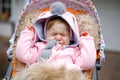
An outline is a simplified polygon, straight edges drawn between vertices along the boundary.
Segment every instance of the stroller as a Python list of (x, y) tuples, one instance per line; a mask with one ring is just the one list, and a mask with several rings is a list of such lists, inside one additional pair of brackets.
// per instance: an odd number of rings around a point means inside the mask
[[(8, 54), (8, 59), (10, 62), (10, 64), (6, 73), (6, 75), (4, 79), (6, 80), (10, 80), (11, 78), (15, 76), (16, 72), (20, 71), (21, 69), (25, 67), (25, 64), (22, 63), (17, 60), (16, 57), (15, 52), (16, 44), (19, 38), (20, 32), (24, 29), (25, 29), (26, 26), (33, 25), (33, 23), (41, 12), (47, 11), (50, 10), (50, 6), (53, 2), (57, 1), (61, 1), (62, 2), (66, 5), (67, 9), (67, 11), (68, 11), (76, 15), (79, 15), (88, 14), (94, 18), (95, 20), (99, 25), (99, 27), (100, 27), (100, 22), (98, 14), (96, 9), (91, 0), (28, 0), (19, 18), (19, 20), (16, 26), (15, 32), (14, 33), (11, 39), (10, 40), (10, 47), (9, 47), (7, 52)], [(89, 80), (98, 80), (97, 70), (100, 70), (102, 61), (104, 57), (104, 42), (101, 31), (101, 28), (98, 29), (100, 30), (98, 32), (100, 36), (99, 39), (100, 39), (100, 43), (97, 45), (99, 45), (99, 49), (96, 49), (97, 58), (96, 60), (96, 64), (94, 68), (88, 71), (90, 76)]]

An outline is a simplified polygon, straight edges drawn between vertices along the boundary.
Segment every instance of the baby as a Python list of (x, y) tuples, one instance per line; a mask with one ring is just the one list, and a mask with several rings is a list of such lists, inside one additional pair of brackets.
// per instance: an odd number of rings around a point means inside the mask
[[(88, 70), (94, 67), (96, 59), (96, 51), (95, 49), (93, 37), (92, 37), (87, 33), (89, 32), (82, 32), (82, 34), (87, 34), (85, 35), (81, 35), (81, 37), (79, 37), (78, 25), (77, 21), (75, 17), (72, 13), (68, 12), (65, 10), (60, 10), (58, 6), (56, 5), (60, 5), (64, 7), (64, 4), (60, 2), (55, 2), (57, 3), (52, 4), (51, 9), (50, 11), (47, 11), (40, 14), (38, 18), (35, 22), (33, 26), (28, 27), (24, 30), (21, 32), (20, 37), (17, 43), (16, 50), (16, 56), (19, 61), (29, 66), (30, 65), (36, 63), (41, 62), (41, 58), (44, 58), (53, 63), (57, 65), (65, 65), (67, 68), (72, 69), (84, 70)], [(47, 53), (48, 52), (45, 52), (47, 44), (52, 40), (55, 40), (57, 43), (49, 48), (47, 48), (52, 50)], [(56, 9), (53, 8), (57, 7), (56, 8)], [(64, 9), (66, 8), (61, 8)], [(61, 11), (56, 11), (59, 10)]]

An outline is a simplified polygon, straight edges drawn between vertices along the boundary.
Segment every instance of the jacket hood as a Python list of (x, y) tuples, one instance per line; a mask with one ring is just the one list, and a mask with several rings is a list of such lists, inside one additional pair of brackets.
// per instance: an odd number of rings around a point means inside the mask
[(50, 19), (54, 17), (59, 17), (66, 21), (69, 25), (71, 30), (71, 33), (69, 34), (72, 34), (72, 39), (70, 43), (70, 45), (77, 45), (79, 41), (79, 36), (78, 25), (77, 21), (75, 17), (72, 13), (68, 12), (66, 12), (61, 15), (52, 14), (50, 11), (46, 11), (46, 12), (41, 13), (36, 21), (35, 20), (34, 26), (38, 36), (41, 41), (46, 41), (45, 37), (44, 28), (45, 30), (45, 25), (48, 19)]

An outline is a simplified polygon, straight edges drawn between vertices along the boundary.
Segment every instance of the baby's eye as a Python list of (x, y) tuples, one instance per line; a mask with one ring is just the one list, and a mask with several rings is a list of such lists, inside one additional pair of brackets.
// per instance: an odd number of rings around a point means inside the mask
[(58, 34), (57, 33), (53, 33), (50, 35), (54, 36)]
[(61, 34), (61, 36), (67, 36), (65, 34)]

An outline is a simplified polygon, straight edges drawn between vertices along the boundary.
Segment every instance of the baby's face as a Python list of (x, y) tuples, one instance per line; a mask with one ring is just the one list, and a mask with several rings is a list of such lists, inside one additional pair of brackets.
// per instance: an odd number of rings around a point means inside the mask
[(70, 42), (70, 29), (69, 28), (66, 24), (62, 23), (56, 22), (47, 30), (46, 31), (46, 39), (49, 40), (55, 40), (60, 44), (63, 46), (64, 45), (68, 45)]

